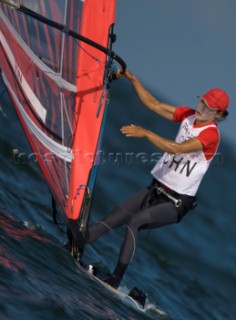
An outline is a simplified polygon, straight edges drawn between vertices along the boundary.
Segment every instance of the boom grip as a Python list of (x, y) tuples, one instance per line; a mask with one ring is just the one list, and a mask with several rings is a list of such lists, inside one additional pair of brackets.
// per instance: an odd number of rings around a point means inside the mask
[(114, 59), (114, 60), (118, 62), (122, 68), (121, 74), (124, 74), (127, 68), (127, 64), (125, 62), (122, 58), (115, 54)]

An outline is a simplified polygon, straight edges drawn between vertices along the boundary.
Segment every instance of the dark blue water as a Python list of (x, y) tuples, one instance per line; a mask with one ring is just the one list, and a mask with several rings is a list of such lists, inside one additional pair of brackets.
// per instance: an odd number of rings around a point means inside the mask
[[(138, 246), (135, 257), (124, 278), (123, 285), (131, 288), (136, 285), (141, 288), (148, 294), (149, 304), (146, 313), (139, 312), (126, 305), (79, 269), (69, 254), (61, 246), (67, 237), (58, 230), (52, 222), (50, 194), (32, 154), (11, 102), (0, 83), (0, 207), (1, 211), (0, 216), (0, 320), (17, 320), (24, 318), (35, 320), (48, 319), (165, 319), (188, 320), (236, 320), (236, 307), (234, 302), (236, 294), (236, 275), (235, 190), (236, 172), (235, 168), (236, 154), (226, 143), (223, 136), (218, 156), (208, 172), (199, 190), (199, 205), (179, 224), (140, 234)], [(112, 85), (110, 104), (102, 149), (102, 161), (98, 175), (92, 211), (91, 221), (102, 218), (118, 203), (149, 182), (151, 178), (149, 173), (158, 156), (156, 149), (148, 142), (138, 139), (128, 139), (121, 135), (119, 129), (122, 125), (132, 123), (143, 125), (169, 138), (174, 138), (177, 129), (176, 125), (155, 117), (138, 103), (130, 85), (124, 79)], [(124, 230), (120, 228), (101, 238), (92, 246), (88, 246), (84, 256), (85, 262), (102, 264), (112, 270), (116, 262)], [(228, 125), (226, 121), (219, 126)]]

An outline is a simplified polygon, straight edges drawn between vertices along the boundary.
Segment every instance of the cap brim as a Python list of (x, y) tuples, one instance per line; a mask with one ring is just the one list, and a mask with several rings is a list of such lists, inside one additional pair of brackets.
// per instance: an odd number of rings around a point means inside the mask
[(197, 98), (199, 98), (203, 99), (209, 109), (217, 111), (215, 110), (220, 110), (218, 109), (213, 107), (213, 108), (209, 106), (207, 102), (204, 97), (201, 96), (197, 96)]

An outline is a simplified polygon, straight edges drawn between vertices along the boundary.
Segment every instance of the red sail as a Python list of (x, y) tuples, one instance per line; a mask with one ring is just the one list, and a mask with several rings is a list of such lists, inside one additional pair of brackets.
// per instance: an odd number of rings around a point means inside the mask
[(32, 147), (44, 176), (58, 204), (69, 219), (76, 220), (80, 217), (84, 195), (92, 193), (93, 168), (96, 163), (96, 155), (105, 113), (107, 96), (107, 55), (96, 48), (77, 39), (66, 31), (71, 30), (109, 49), (110, 45), (109, 34), (115, 18), (115, 0), (73, 0), (67, 1), (45, 0), (29, 1), (25, 0), (20, 3), (37, 14), (65, 27), (63, 31), (22, 12), (11, 8), (5, 4), (0, 3), (0, 66), (3, 78), (29, 141)]

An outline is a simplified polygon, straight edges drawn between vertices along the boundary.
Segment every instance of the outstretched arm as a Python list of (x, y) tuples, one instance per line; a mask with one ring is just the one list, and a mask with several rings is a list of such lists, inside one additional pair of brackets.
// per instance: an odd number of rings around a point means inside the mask
[(196, 138), (193, 138), (180, 143), (164, 138), (156, 134), (151, 131), (139, 126), (133, 125), (128, 125), (130, 126), (125, 126), (121, 128), (121, 132), (127, 137), (130, 137), (145, 138), (161, 150), (165, 152), (167, 152), (171, 154), (179, 154), (183, 153), (196, 152), (202, 150), (203, 150), (203, 146), (201, 142)]
[(174, 113), (175, 111), (175, 107), (169, 104), (161, 102), (154, 97), (150, 92), (146, 90), (137, 77), (134, 75), (128, 70), (126, 70), (124, 76), (126, 78), (131, 82), (133, 86), (140, 101), (150, 110), (165, 118), (169, 120), (173, 120)]

